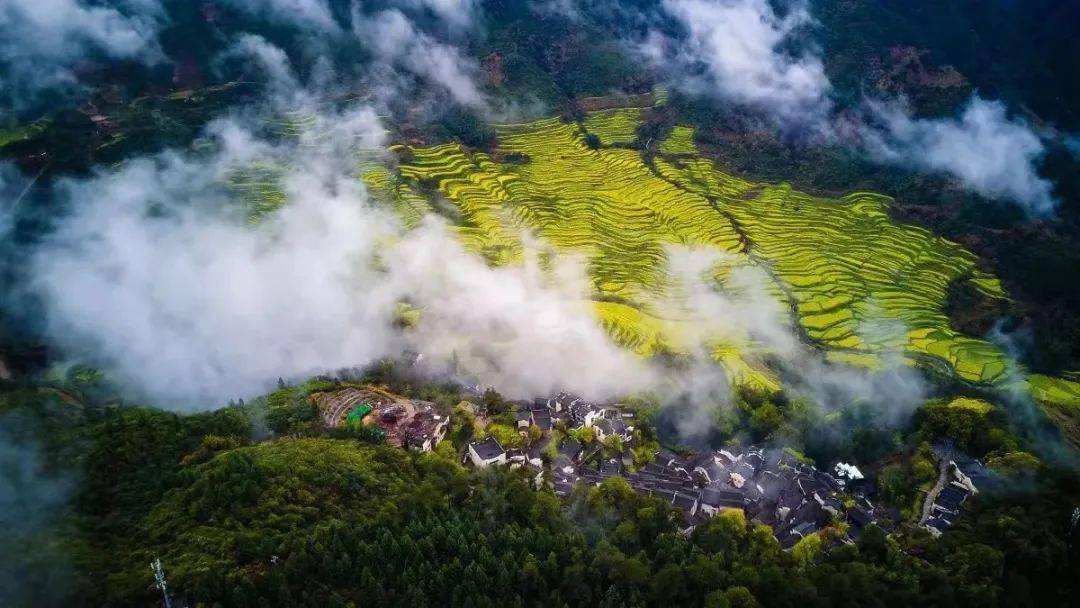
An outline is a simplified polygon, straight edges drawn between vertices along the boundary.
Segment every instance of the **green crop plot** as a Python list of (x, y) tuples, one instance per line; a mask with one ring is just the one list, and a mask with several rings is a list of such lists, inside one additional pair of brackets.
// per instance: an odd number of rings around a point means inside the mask
[(1051, 403), (1072, 408), (1080, 408), (1080, 378), (1056, 378), (1043, 375), (1032, 375), (1027, 379), (1029, 389), (1033, 397), (1038, 401)]
[(637, 108), (622, 108), (588, 113), (584, 121), (584, 127), (587, 132), (597, 136), (603, 145), (630, 145), (637, 137), (637, 129), (641, 123), (641, 110)]
[(281, 137), (302, 140), (310, 137), (318, 125), (318, 118), (316, 114), (310, 112), (298, 111), (289, 111), (270, 123), (271, 130)]
[(399, 176), (392, 173), (385, 166), (366, 163), (361, 168), (361, 178), (369, 194), (377, 200), (389, 203), (402, 220), (406, 227), (415, 227), (432, 209), (427, 199), (415, 192), (404, 183)]
[(356, 407), (346, 415), (346, 427), (354, 429), (362, 426), (364, 418), (368, 416), (373, 410), (373, 407), (369, 404), (365, 402)]
[(234, 196), (245, 206), (250, 222), (257, 223), (266, 215), (278, 209), (287, 202), (287, 196), (281, 188), (280, 181), (285, 169), (275, 162), (263, 161), (256, 161), (239, 170), (234, 171), (228, 176), (227, 183)]
[(694, 133), (693, 128), (685, 126), (677, 125), (672, 130), (668, 137), (661, 144), (659, 148), (660, 153), (666, 155), (692, 155), (696, 154), (696, 150), (693, 139)]
[[(764, 271), (770, 292), (803, 338), (824, 350), (831, 362), (876, 368), (885, 354), (904, 354), (907, 361), (975, 385), (994, 386), (1004, 383), (1009, 362), (996, 346), (954, 331), (944, 310), (950, 285), (966, 282), (989, 298), (1007, 298), (998, 280), (981, 272), (972, 253), (923, 229), (893, 222), (887, 214), (888, 197), (871, 193), (855, 193), (839, 198), (814, 197), (783, 184), (756, 183), (723, 173), (697, 152), (691, 127), (675, 126), (648, 163), (632, 148), (643, 114), (639, 107), (591, 111), (579, 125), (552, 118), (521, 124), (497, 125), (498, 149), (490, 154), (473, 152), (455, 143), (422, 148), (397, 145), (398, 170), (368, 169), (363, 178), (373, 192), (381, 192), (411, 225), (434, 209), (428, 201), (439, 198), (452, 203), (451, 221), (466, 247), (496, 264), (511, 263), (522, 254), (522, 234), (532, 234), (559, 251), (576, 254), (586, 260), (597, 319), (615, 340), (643, 356), (680, 349), (690, 335), (700, 340), (707, 320), (665, 318), (656, 302), (668, 296), (667, 254), (672, 245), (727, 253), (715, 271), (718, 288), (729, 289), (724, 275), (731, 267), (752, 266)], [(780, 387), (775, 374), (762, 362), (769, 352), (747, 335), (704, 335), (716, 361), (736, 382), (768, 392)], [(1032, 391), (1056, 399), (1077, 399), (1074, 382), (1032, 379)], [(594, 151), (586, 144), (586, 134), (597, 135), (602, 146)]]

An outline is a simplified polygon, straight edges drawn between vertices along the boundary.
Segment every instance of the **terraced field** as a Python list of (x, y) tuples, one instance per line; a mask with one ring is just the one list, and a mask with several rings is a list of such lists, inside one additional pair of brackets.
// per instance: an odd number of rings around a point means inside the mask
[(637, 137), (636, 131), (641, 122), (641, 110), (637, 108), (626, 108), (589, 112), (584, 121), (584, 127), (587, 132), (597, 136), (602, 144), (606, 146), (617, 145), (628, 145), (634, 142)]
[[(565, 123), (553, 118), (522, 124), (496, 125), (499, 147), (491, 154), (470, 151), (457, 144), (422, 147), (395, 146), (398, 168), (370, 167), (362, 175), (373, 192), (389, 201), (409, 225), (435, 209), (430, 201), (444, 199), (453, 205), (449, 218), (466, 246), (496, 264), (511, 263), (523, 252), (523, 235), (529, 234), (560, 251), (574, 253), (586, 259), (596, 314), (610, 336), (641, 355), (683, 350), (704, 340), (714, 359), (738, 382), (769, 393), (780, 386), (775, 375), (763, 362), (770, 350), (749, 336), (714, 331), (709, 321), (657, 304), (668, 299), (673, 284), (666, 267), (672, 246), (723, 253), (713, 272), (719, 290), (732, 292), (727, 277), (732, 269), (745, 266), (760, 270), (787, 323), (806, 341), (824, 350), (833, 362), (874, 368), (885, 354), (902, 353), (910, 362), (976, 386), (1001, 386), (1009, 377), (1005, 354), (988, 342), (963, 335), (951, 328), (943, 307), (951, 284), (966, 281), (989, 298), (1007, 298), (998, 281), (979, 270), (974, 254), (921, 228), (893, 223), (886, 214), (887, 196), (857, 192), (838, 199), (814, 197), (783, 184), (754, 183), (722, 172), (697, 153), (691, 128), (677, 125), (663, 142), (651, 142), (648, 161), (637, 148), (637, 130), (648, 108), (616, 108), (589, 112), (581, 123)], [(1035, 376), (1030, 383), (1036, 399), (1080, 405), (1080, 385), (1071, 380)], [(594, 150), (585, 143), (587, 134), (596, 135), (602, 146)]]
[(280, 181), (285, 168), (275, 162), (261, 161), (252, 163), (242, 169), (232, 172), (228, 178), (228, 185), (234, 196), (244, 205), (250, 222), (257, 223), (261, 218), (279, 208), (287, 202), (287, 196), (281, 188)]
[[(309, 111), (291, 111), (265, 123), (266, 128), (286, 145), (287, 154), (256, 160), (234, 170), (227, 177), (227, 185), (235, 197), (246, 209), (249, 221), (254, 224), (286, 203), (288, 199), (281, 182), (286, 173), (297, 170), (296, 157), (315, 152), (326, 147), (331, 126), (317, 114)], [(426, 200), (418, 196), (410, 196), (405, 192), (391, 196), (391, 191), (400, 186), (400, 177), (391, 174), (385, 164), (385, 153), (381, 149), (357, 145), (350, 150), (365, 184), (371, 192), (387, 201), (391, 201), (408, 224), (412, 225), (431, 209)]]

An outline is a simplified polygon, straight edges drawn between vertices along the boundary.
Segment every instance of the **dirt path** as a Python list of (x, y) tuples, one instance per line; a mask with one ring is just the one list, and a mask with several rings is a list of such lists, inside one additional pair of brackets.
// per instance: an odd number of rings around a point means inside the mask
[(948, 475), (947, 476), (948, 464), (943, 458), (939, 462), (939, 476), (937, 482), (928, 493), (923, 505), (922, 514), (918, 525), (924, 525), (929, 518), (931, 514), (932, 507), (937, 497), (944, 488), (947, 483)]

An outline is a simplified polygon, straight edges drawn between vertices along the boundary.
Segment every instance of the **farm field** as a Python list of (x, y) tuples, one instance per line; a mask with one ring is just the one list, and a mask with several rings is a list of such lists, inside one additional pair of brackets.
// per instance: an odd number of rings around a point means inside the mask
[[(473, 151), (455, 143), (424, 147), (393, 145), (397, 167), (367, 166), (361, 176), (374, 195), (390, 203), (409, 227), (434, 210), (428, 199), (435, 192), (457, 208), (452, 223), (464, 245), (494, 264), (514, 263), (523, 251), (522, 235), (531, 234), (558, 251), (576, 254), (586, 260), (596, 315), (612, 338), (642, 356), (686, 350), (690, 337), (705, 342), (714, 359), (736, 383), (766, 392), (779, 389), (779, 380), (766, 364), (770, 349), (747, 336), (712, 332), (708, 319), (672, 318), (671, 308), (657, 305), (670, 297), (672, 281), (666, 265), (673, 247), (714, 252), (718, 256), (711, 277), (720, 291), (739, 296), (727, 279), (734, 268), (750, 267), (766, 278), (765, 291), (772, 294), (787, 324), (834, 362), (873, 368), (884, 355), (901, 354), (911, 363), (977, 387), (998, 387), (1009, 381), (1009, 361), (994, 344), (954, 331), (944, 310), (950, 285), (965, 282), (991, 300), (1008, 298), (997, 280), (978, 269), (976, 256), (959, 245), (917, 227), (895, 223), (887, 216), (888, 196), (858, 191), (836, 199), (811, 196), (782, 183), (757, 183), (723, 173), (697, 152), (691, 128), (677, 125), (664, 140), (649, 146), (655, 153), (643, 155), (636, 134), (647, 108), (610, 108), (588, 112), (579, 124), (554, 118), (495, 126), (499, 144), (493, 153)], [(1080, 392), (1072, 381), (1035, 376), (1031, 380), (1032, 393), (1041, 401), (1075, 406)], [(585, 139), (590, 134), (599, 139), (600, 147), (592, 150)]]

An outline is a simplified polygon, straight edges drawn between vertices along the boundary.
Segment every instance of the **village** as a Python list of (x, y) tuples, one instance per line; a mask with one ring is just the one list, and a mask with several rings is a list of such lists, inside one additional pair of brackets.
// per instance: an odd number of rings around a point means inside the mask
[[(546, 399), (538, 399), (529, 407), (520, 407), (515, 415), (522, 433), (535, 424), (544, 434), (526, 450), (504, 449), (494, 437), (468, 444), (465, 460), (477, 467), (500, 465), (525, 468), (537, 488), (546, 483), (559, 497), (567, 497), (578, 484), (597, 485), (612, 477), (623, 477), (635, 491), (658, 498), (682, 511), (684, 533), (688, 533), (724, 509), (740, 509), (749, 520), (769, 526), (784, 548), (793, 547), (799, 540), (837, 522), (843, 522), (850, 538), (856, 538), (865, 526), (876, 520), (875, 505), (860, 492), (861, 473), (851, 465), (837, 466), (836, 476), (803, 463), (783, 450), (767, 450), (752, 446), (744, 448), (727, 447), (704, 453), (680, 453), (660, 447), (643, 466), (636, 466), (629, 449), (634, 441), (634, 414), (618, 406), (595, 404), (565, 393)], [(588, 446), (571, 437), (579, 429), (589, 429), (597, 440)], [(570, 432), (559, 434), (558, 445), (553, 446), (553, 429), (557, 424)], [(620, 456), (610, 455), (612, 445), (623, 448)]]
[(445, 437), (449, 427), (450, 417), (437, 412), (433, 403), (407, 399), (370, 387), (364, 389), (351, 387), (331, 393), (321, 393), (315, 400), (326, 428), (369, 429), (389, 444), (408, 449), (430, 451)]
[[(549, 398), (509, 404), (516, 434), (501, 442), (493, 433), (470, 441), (462, 449), (461, 461), (479, 469), (499, 465), (522, 470), (536, 489), (548, 487), (559, 497), (568, 498), (577, 486), (596, 486), (613, 477), (623, 478), (634, 491), (660, 499), (682, 511), (682, 532), (687, 533), (727, 508), (741, 510), (748, 520), (768, 526), (783, 548), (789, 549), (802, 539), (828, 528), (841, 531), (840, 542), (852, 542), (871, 523), (895, 518), (895, 510), (875, 503), (858, 466), (839, 461), (831, 470), (820, 470), (791, 452), (773, 448), (727, 446), (707, 452), (676, 451), (659, 446), (644, 457), (636, 441), (634, 411), (618, 405), (593, 403), (567, 393), (559, 393)], [(373, 388), (348, 388), (318, 396), (316, 401), (327, 428), (363, 428), (376, 433), (389, 444), (416, 451), (431, 451), (446, 438), (451, 428), (451, 416), (439, 413), (434, 403), (404, 398)], [(943, 453), (940, 477), (925, 499), (919, 524), (937, 536), (954, 522), (964, 502), (978, 491), (974, 482), (982, 470), (980, 462)]]

